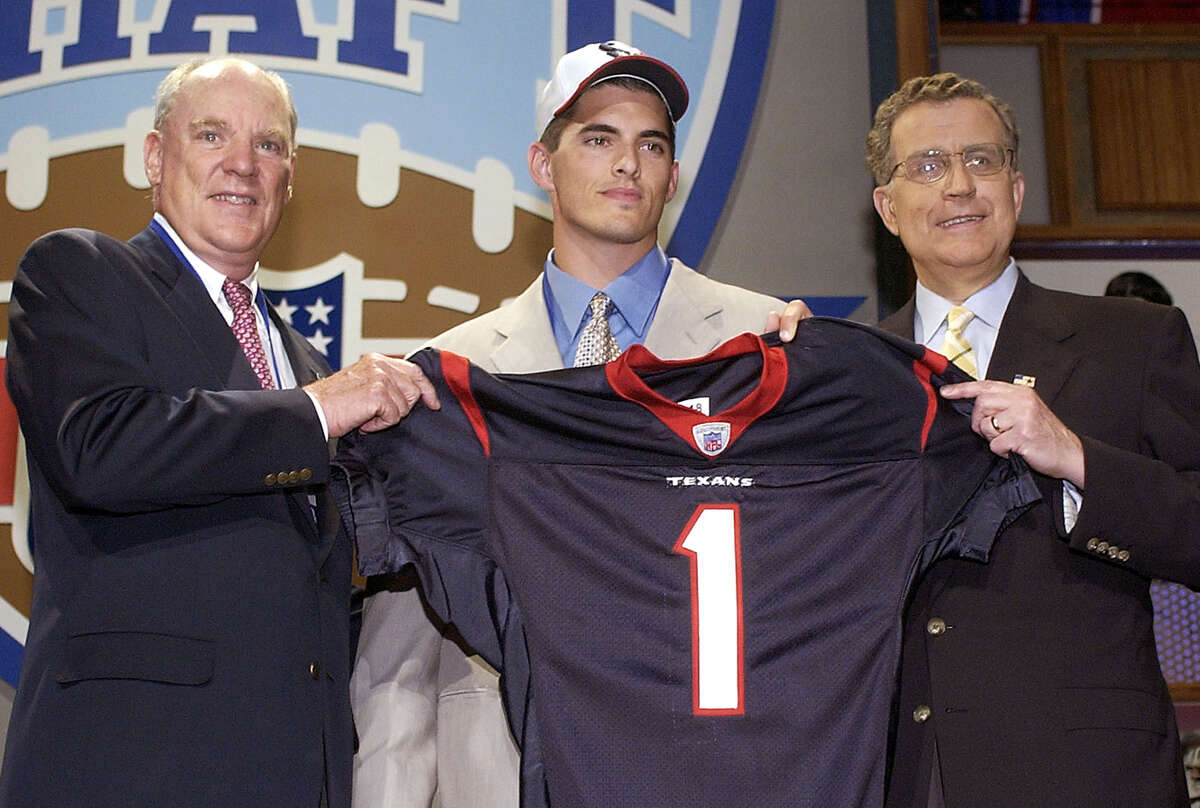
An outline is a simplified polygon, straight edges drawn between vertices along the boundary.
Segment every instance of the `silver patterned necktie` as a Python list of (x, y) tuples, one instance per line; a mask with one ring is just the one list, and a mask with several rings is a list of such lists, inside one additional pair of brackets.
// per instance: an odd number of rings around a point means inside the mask
[(942, 352), (950, 361), (972, 377), (978, 379), (979, 377), (974, 349), (965, 337), (964, 330), (969, 322), (974, 319), (975, 314), (963, 306), (955, 305), (949, 311), (946, 316), (947, 326)]
[(574, 363), (575, 368), (602, 364), (617, 358), (620, 353), (620, 349), (612, 333), (608, 318), (613, 308), (612, 300), (603, 292), (598, 292), (590, 299), (589, 306), (591, 316), (580, 337)]

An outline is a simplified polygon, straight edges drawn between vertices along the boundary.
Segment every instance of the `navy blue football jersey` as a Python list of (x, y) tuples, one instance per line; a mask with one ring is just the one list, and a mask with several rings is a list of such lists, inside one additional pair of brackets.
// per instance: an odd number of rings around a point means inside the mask
[(870, 806), (882, 803), (887, 736), (905, 598), (918, 573), (947, 554), (984, 561), (998, 530), (1039, 496), (1023, 463), (994, 457), (954, 404), (936, 395), (940, 384), (965, 379), (943, 356), (861, 325), (819, 318), (803, 322), (792, 344), (746, 334), (695, 360), (661, 361), (638, 345), (607, 366), (516, 376), (492, 376), (453, 354), (423, 351), (413, 357), (438, 388), (442, 411), (417, 410), (391, 431), (354, 437), (338, 455), (349, 484), (345, 513), (353, 522), (363, 574), (381, 574), (414, 564), (431, 607), (501, 672), (510, 723), (522, 748), (522, 805), (567, 807)]

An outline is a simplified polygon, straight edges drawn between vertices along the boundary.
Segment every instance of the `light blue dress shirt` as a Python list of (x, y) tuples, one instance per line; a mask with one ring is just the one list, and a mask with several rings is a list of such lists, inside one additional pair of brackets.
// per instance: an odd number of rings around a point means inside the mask
[(553, 251), (548, 256), (544, 265), (543, 291), (555, 340), (565, 367), (573, 366), (579, 339), (590, 317), (589, 302), (597, 291), (602, 291), (615, 303), (609, 318), (610, 327), (621, 350), (643, 342), (658, 306), (670, 269), (670, 264), (664, 252), (656, 245), (636, 263), (602, 289), (598, 290), (566, 273), (555, 265)]

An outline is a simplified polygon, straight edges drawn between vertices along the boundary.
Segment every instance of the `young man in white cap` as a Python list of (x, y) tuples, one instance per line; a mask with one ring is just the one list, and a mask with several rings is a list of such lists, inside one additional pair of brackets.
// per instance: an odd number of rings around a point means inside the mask
[[(675, 159), (675, 125), (688, 106), (688, 87), (672, 67), (626, 44), (614, 41), (589, 45), (563, 56), (537, 104), (537, 141), (528, 148), (528, 167), (533, 180), (549, 194), (554, 218), (553, 245), (540, 274), (512, 303), (458, 326), (431, 341), (431, 346), (460, 353), (492, 372), (532, 372), (606, 362), (634, 343), (642, 343), (663, 359), (701, 356), (736, 334), (780, 328), (780, 300), (711, 280), (665, 255), (656, 240), (663, 209), (676, 192), (679, 167)], [(428, 808), (435, 796), (442, 808), (513, 808), (517, 805), (519, 755), (504, 719), (495, 672), (443, 635), (427, 618), (417, 589), (390, 582), (372, 582), (377, 592), (367, 599), (351, 690), (360, 742), (354, 780), (355, 807)], [(785, 310), (785, 332), (809, 311), (796, 301)]]

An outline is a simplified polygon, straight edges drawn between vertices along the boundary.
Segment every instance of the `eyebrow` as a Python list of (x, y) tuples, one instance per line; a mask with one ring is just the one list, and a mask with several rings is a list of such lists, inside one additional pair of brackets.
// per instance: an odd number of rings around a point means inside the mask
[(227, 129), (229, 125), (224, 120), (211, 118), (199, 118), (191, 120), (188, 125), (190, 129), (212, 128)]
[[(619, 129), (609, 124), (599, 123), (587, 124), (580, 130), (580, 134), (601, 133), (618, 135), (622, 134)], [(669, 137), (666, 132), (656, 129), (647, 129), (638, 133), (638, 139), (655, 138), (669, 142)]]
[[(225, 121), (221, 119), (211, 118), (199, 118), (192, 120), (189, 124), (189, 129), (194, 131), (199, 129), (212, 128), (223, 130), (229, 130), (229, 124)], [(271, 127), (255, 133), (260, 137), (270, 137), (280, 139), (290, 144), (290, 139), (285, 130), (274, 127)]]

